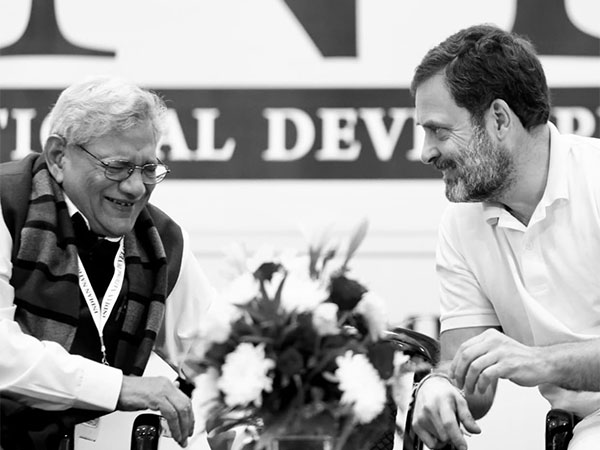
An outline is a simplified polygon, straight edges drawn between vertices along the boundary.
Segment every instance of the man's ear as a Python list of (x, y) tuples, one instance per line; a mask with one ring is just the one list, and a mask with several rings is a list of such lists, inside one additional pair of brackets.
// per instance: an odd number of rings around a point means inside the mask
[(65, 139), (57, 135), (50, 135), (48, 138), (44, 147), (44, 151), (46, 162), (50, 172), (57, 182), (61, 184), (64, 178), (63, 173), (65, 162), (65, 157), (66, 143)]
[(494, 132), (500, 140), (504, 139), (507, 135), (515, 119), (514, 114), (508, 104), (504, 100), (496, 99), (491, 104), (489, 110)]

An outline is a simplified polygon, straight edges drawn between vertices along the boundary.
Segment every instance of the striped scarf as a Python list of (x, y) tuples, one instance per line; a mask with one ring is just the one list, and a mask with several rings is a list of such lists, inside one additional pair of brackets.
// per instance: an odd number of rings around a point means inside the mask
[[(59, 343), (69, 351), (78, 325), (80, 306), (77, 253), (73, 228), (61, 188), (50, 175), (43, 157), (38, 157), (33, 164), (29, 205), (18, 241), (13, 252), (13, 272), (11, 283), (15, 289), (16, 320), (24, 331), (42, 340), (51, 340)], [(121, 294), (125, 296), (126, 310), (117, 345), (114, 365), (122, 369), (125, 374), (142, 375), (149, 357), (157, 334), (162, 324), (164, 313), (164, 302), (167, 295), (167, 260), (162, 241), (153, 219), (157, 210), (149, 206), (142, 211), (133, 230), (124, 237), (126, 276)]]

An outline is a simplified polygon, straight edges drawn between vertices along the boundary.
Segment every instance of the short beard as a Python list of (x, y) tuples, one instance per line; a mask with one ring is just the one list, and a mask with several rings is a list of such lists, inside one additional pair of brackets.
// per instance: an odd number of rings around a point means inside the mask
[(495, 146), (482, 126), (475, 124), (473, 137), (466, 147), (461, 150), (458, 158), (440, 163), (438, 168), (452, 168), (457, 172), (456, 177), (452, 179), (446, 180), (446, 196), (450, 202), (469, 202), (498, 201), (502, 194), (513, 184), (514, 162), (503, 146)]

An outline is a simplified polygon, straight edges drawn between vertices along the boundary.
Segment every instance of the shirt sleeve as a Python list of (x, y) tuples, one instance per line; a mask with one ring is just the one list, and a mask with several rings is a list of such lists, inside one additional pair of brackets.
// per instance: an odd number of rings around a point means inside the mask
[(193, 342), (199, 338), (202, 325), (208, 310), (215, 297), (216, 293), (192, 252), (187, 232), (182, 230), (184, 243), (180, 273), (171, 293), (166, 300), (164, 325), (156, 340), (155, 349), (175, 367), (180, 369)]
[(103, 365), (69, 353), (57, 343), (48, 341), (41, 341), (22, 332), (14, 317), (16, 308), (14, 304), (14, 290), (10, 283), (12, 271), (11, 255), (12, 249), (12, 239), (2, 216), (0, 218), (0, 391), (17, 394), (23, 403), (42, 409), (57, 410), (76, 407), (111, 411), (115, 409), (122, 382), (122, 374), (120, 370)]
[[(452, 214), (448, 210), (444, 215), (440, 226), (436, 256), (436, 270), (440, 284), (441, 324), (441, 331), (462, 328), (486, 326), (490, 327), (501, 326), (493, 306), (482, 290), (462, 251), (461, 238), (458, 232), (462, 227), (459, 221), (453, 220)], [(476, 251), (486, 251), (482, 247)], [(475, 240), (474, 237), (467, 238)]]

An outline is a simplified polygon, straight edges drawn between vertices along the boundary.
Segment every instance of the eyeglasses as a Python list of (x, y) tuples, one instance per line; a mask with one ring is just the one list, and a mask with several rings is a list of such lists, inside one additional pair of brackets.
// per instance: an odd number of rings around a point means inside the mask
[(136, 169), (140, 169), (142, 180), (144, 184), (153, 185), (162, 182), (171, 169), (159, 160), (159, 164), (151, 163), (145, 164), (141, 166), (137, 165), (125, 160), (110, 160), (107, 162), (103, 161), (93, 154), (80, 144), (74, 144), (92, 157), (104, 166), (104, 174), (107, 179), (119, 182), (123, 181), (130, 177)]

